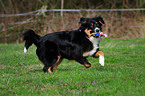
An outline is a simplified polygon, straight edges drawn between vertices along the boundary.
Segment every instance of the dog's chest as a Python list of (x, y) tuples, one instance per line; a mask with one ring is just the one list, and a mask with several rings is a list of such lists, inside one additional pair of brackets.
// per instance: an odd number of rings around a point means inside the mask
[(93, 37), (89, 37), (91, 38), (88, 38), (91, 42), (93, 46), (93, 49), (89, 51), (83, 53), (83, 57), (91, 56), (95, 54), (96, 50), (99, 48), (99, 44), (101, 39), (101, 37), (97, 38)]

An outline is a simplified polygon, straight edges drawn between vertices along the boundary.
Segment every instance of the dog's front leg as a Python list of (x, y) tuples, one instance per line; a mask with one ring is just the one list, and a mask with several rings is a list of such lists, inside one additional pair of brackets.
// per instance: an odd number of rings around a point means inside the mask
[(104, 60), (105, 62), (104, 53), (103, 51), (99, 51), (94, 55), (93, 56), (93, 57), (98, 58), (99, 56), (99, 62), (101, 66), (104, 66)]
[(83, 65), (87, 68), (91, 67), (91, 63), (85, 58), (83, 57), (79, 57), (81, 58), (76, 58), (75, 60)]

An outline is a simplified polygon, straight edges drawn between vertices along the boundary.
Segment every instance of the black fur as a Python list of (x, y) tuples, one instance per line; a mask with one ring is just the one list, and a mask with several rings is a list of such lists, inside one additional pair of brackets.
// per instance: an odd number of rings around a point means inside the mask
[[(46, 35), (41, 37), (42, 36), (37, 35), (34, 31), (30, 29), (26, 31), (25, 31), (23, 35), (24, 35), (23, 39), (26, 41), (25, 44), (26, 49), (28, 50), (28, 49), (33, 43), (36, 45), (37, 49), (36, 48), (36, 53), (38, 57), (44, 64), (44, 66), (43, 71), (45, 72), (47, 71), (49, 67), (53, 66), (57, 61), (59, 56), (62, 58), (66, 58), (70, 60), (75, 60), (81, 64), (83, 65), (87, 64), (87, 65), (91, 65), (87, 59), (85, 58), (87, 57), (83, 57), (83, 53), (86, 52), (87, 52), (93, 49), (93, 46), (91, 42), (88, 38), (88, 36), (85, 32), (86, 29), (91, 29), (92, 31), (90, 32), (94, 32), (95, 27), (96, 29), (96, 24), (93, 20), (89, 20), (89, 18), (86, 23), (82, 23), (79, 29), (78, 30), (66, 31), (57, 32), (49, 34)], [(93, 22), (93, 26), (92, 24)], [(84, 66), (86, 67), (88, 66)]]

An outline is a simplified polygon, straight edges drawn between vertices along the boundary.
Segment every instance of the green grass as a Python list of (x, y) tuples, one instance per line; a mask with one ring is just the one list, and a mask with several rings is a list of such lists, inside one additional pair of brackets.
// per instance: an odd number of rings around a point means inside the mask
[(100, 45), (101, 49), (105, 54), (105, 67), (102, 67), (98, 64), (99, 60), (94, 58), (87, 58), (93, 64), (88, 70), (78, 63), (74, 61), (67, 62), (65, 59), (58, 67), (58, 71), (51, 74), (49, 73), (46, 74), (42, 72), (43, 65), (38, 59), (35, 53), (36, 46), (31, 46), (27, 54), (23, 54), (23, 44), (17, 45), (19, 44), (7, 44), (9, 45), (0, 44), (0, 96), (16, 95), (29, 96), (45, 96), (43, 95), (52, 96), (111, 96), (145, 96), (145, 39), (132, 39), (120, 40), (114, 39), (116, 40), (106, 39), (102, 40)]

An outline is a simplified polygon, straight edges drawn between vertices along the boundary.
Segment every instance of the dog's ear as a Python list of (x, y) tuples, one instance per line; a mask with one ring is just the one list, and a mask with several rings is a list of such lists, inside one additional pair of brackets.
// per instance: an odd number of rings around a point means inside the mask
[(88, 23), (82, 23), (80, 27), (79, 26), (79, 30), (83, 30), (82, 31), (90, 27), (90, 24)]
[(102, 24), (106, 24), (105, 23), (102, 17), (100, 15), (99, 17), (99, 22), (101, 22)]
[(79, 24), (85, 23), (90, 21), (92, 19), (88, 18), (81, 17), (80, 20)]
[(80, 21), (84, 21), (85, 19), (86, 18), (82, 17), (81, 16)]
[(100, 16), (92, 18), (94, 20), (98, 23), (103, 24), (101, 25), (105, 24), (105, 23), (102, 17)]
[(83, 17), (81, 17), (79, 23), (80, 24), (82, 24), (85, 20), (85, 18)]

